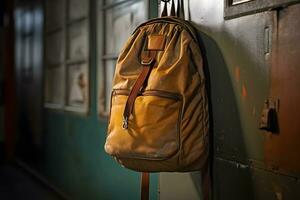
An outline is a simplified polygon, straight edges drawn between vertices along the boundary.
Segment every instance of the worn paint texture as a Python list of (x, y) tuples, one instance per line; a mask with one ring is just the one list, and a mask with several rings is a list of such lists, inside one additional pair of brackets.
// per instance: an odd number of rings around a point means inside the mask
[[(300, 81), (297, 65), (300, 61), (299, 56), (299, 34), (296, 30), (299, 25), (299, 17), (300, 9), (297, 4), (283, 9), (263, 12), (229, 20), (224, 20), (224, 0), (190, 0), (185, 2), (186, 13), (197, 26), (205, 46), (208, 64), (206, 69), (210, 83), (210, 94), (212, 110), (212, 128), (214, 152), (214, 199), (234, 200), (247, 199), (263, 200), (300, 199), (299, 184), (299, 133), (299, 112), (298, 108), (299, 94), (297, 87)], [(38, 166), (39, 171), (47, 177), (52, 183), (75, 199), (105, 199), (109, 200), (124, 199), (139, 199), (139, 174), (122, 168), (110, 157), (105, 154), (103, 148), (106, 130), (106, 120), (99, 120), (96, 110), (97, 96), (96, 58), (95, 29), (92, 28), (91, 57), (91, 102), (90, 113), (86, 116), (75, 115), (71, 113), (46, 110), (43, 131), (43, 148), (38, 150), (43, 159)], [(201, 173), (197, 172), (180, 174), (172, 173), (161, 173), (159, 180), (160, 199), (164, 200), (189, 199), (201, 199)], [(265, 100), (271, 98), (280, 99), (280, 106), (278, 116), (280, 132), (276, 135), (258, 129), (260, 116)], [(153, 174), (151, 181), (151, 199), (157, 199), (157, 175)], [(150, 5), (152, 16), (156, 13), (157, 1), (151, 0)], [(91, 23), (96, 27), (94, 17)], [(270, 32), (270, 36), (266, 36), (266, 32)]]
[[(44, 140), (45, 143), (44, 148), (45, 157), (41, 171), (49, 177), (50, 181), (54, 183), (61, 188), (74, 199), (94, 199), (111, 200), (124, 199), (137, 200), (140, 196), (140, 174), (121, 167), (115, 160), (104, 152), (104, 144), (106, 136), (106, 131), (107, 121), (99, 119), (97, 112), (97, 91), (96, 60), (98, 55), (93, 49), (91, 56), (91, 71), (90, 75), (91, 95), (91, 102), (90, 113), (86, 116), (75, 115), (71, 113), (65, 113), (55, 112), (47, 110), (45, 128), (46, 132)], [(151, 182), (150, 195), (153, 200), (157, 199), (157, 174), (151, 174)], [(152, 17), (157, 15), (156, 9), (158, 5), (153, 1), (150, 12)], [(91, 48), (96, 49), (95, 42), (91, 42)], [(97, 31), (92, 28), (91, 32)], [(95, 19), (91, 19), (94, 23)]]
[(275, 168), (281, 172), (281, 173), (293, 175), (299, 177), (300, 175), (300, 156), (299, 152), (300, 142), (299, 128), (300, 110), (299, 102), (300, 98), (299, 88), (300, 82), (299, 61), (300, 49), (300, 35), (298, 28), (300, 25), (300, 5), (299, 4), (287, 8), (277, 13), (277, 30), (274, 39), (277, 45), (274, 48), (273, 64), (272, 69), (271, 80), (272, 88), (271, 86), (270, 97), (274, 100), (279, 100), (278, 110), (277, 114), (279, 131), (278, 134), (267, 133), (266, 137), (265, 156), (266, 162), (270, 168)]
[[(214, 199), (237, 200), (243, 199), (256, 200), (299, 199), (299, 165), (300, 152), (299, 135), (299, 110), (299, 93), (297, 88), (300, 79), (297, 65), (299, 61), (299, 44), (300, 39), (299, 32), (295, 30), (300, 25), (299, 20), (300, 7), (296, 4), (279, 11), (275, 10), (258, 13), (228, 20), (224, 20), (224, 0), (215, 1), (205, 0), (189, 0), (186, 13), (199, 28), (206, 50), (208, 64), (207, 68), (209, 76), (212, 111), (212, 128), (214, 151)], [(280, 132), (276, 135), (259, 129), (260, 116), (265, 100), (271, 98), (280, 98), (280, 106), (278, 116)], [(164, 200), (168, 199), (164, 191), (173, 191), (179, 195), (184, 194), (193, 194), (198, 191), (199, 197), (191, 196), (191, 199), (200, 199), (200, 178), (193, 174), (185, 174), (194, 181), (194, 186), (184, 191), (176, 190), (177, 185), (186, 183), (179, 182), (185, 180), (176, 175), (179, 181), (176, 183), (171, 180), (177, 179), (168, 174), (162, 174), (160, 178), (160, 191)]]

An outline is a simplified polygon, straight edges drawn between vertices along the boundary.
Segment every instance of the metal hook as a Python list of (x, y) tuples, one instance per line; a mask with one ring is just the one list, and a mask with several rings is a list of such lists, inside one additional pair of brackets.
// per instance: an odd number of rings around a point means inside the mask
[(176, 16), (175, 5), (174, 0), (172, 0), (171, 9), (170, 17), (171, 16)]
[(178, 3), (177, 8), (177, 17), (182, 18), (180, 19), (185, 19), (184, 12), (184, 1), (182, 0), (178, 0), (177, 3)]
[(160, 0), (164, 2), (164, 5), (163, 10), (161, 16), (161, 17), (168, 16), (167, 5), (167, 3), (171, 0)]

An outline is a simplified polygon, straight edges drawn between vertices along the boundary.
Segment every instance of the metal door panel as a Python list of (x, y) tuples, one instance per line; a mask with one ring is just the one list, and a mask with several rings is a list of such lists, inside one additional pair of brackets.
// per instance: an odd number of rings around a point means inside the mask
[(199, 29), (202, 33), (207, 55), (210, 80), (213, 127), (213, 133), (216, 156), (222, 157), (231, 160), (238, 160), (245, 163), (250, 162), (261, 165), (264, 165), (264, 133), (258, 129), (261, 111), (265, 100), (268, 97), (270, 86), (269, 80), (272, 54), (271, 47), (272, 45), (271, 36), (266, 33), (272, 34), (275, 24), (275, 11), (270, 11), (242, 17), (230, 20), (224, 20), (223, 15), (223, 1), (216, 2), (207, 0), (202, 1), (190, 0), (190, 12), (191, 20), (197, 24)]
[[(298, 88), (300, 84), (300, 72), (297, 66), (300, 61), (300, 34), (298, 30), (300, 26), (300, 12), (299, 5), (295, 5), (279, 10), (263, 12), (230, 20), (224, 20), (223, 9), (223, 1), (197, 0), (190, 0), (188, 13), (192, 21), (196, 23), (201, 31), (201, 35), (205, 45), (209, 72), (213, 122), (212, 127), (214, 151), (216, 163), (214, 168), (216, 193), (215, 199), (271, 200), (292, 199), (300, 199), (299, 184), (294, 176), (298, 177), (300, 166), (300, 144), (299, 131), (300, 107), (296, 102), (300, 102)], [(181, 194), (185, 192), (191, 194), (199, 194), (201, 181), (198, 176), (172, 174), (174, 175), (162, 175), (160, 179), (161, 187), (161, 195), (172, 188), (172, 195)], [(267, 98), (280, 99), (278, 116), (279, 134), (271, 134), (258, 129), (264, 102)], [(192, 187), (183, 191), (177, 189), (180, 181), (195, 183)]]
[(214, 183), (214, 195), (215, 193), (214, 199), (223, 200), (231, 200), (235, 199), (244, 200), (296, 200), (300, 199), (300, 195), (299, 191), (300, 183), (294, 178), (273, 173), (273, 172), (261, 169), (251, 167), (247, 165), (243, 165), (236, 162), (231, 162), (226, 160), (220, 159), (216, 159), (215, 166), (215, 171), (216, 171)]
[[(264, 133), (258, 129), (260, 114), (264, 101), (268, 96), (270, 86), (269, 83), (269, 74), (271, 63), (271, 52), (266, 53), (266, 44), (270, 45), (266, 40), (265, 31), (267, 27), (271, 30), (274, 25), (274, 16), (275, 11), (266, 12), (226, 21), (223, 17), (223, 0), (213, 1), (206, 0), (200, 1), (194, 0), (190, 0), (189, 5), (191, 20), (196, 23), (200, 31), (205, 46), (208, 63), (207, 69), (209, 73), (212, 110), (212, 131), (214, 142), (215, 156), (229, 160), (263, 166), (264, 158)], [(198, 194), (201, 190), (200, 175), (194, 175), (186, 174), (182, 175), (174, 174), (162, 175), (160, 178), (160, 184), (161, 199), (169, 199), (166, 191), (173, 191), (172, 196), (176, 195), (180, 196), (184, 193), (191, 194)], [(181, 181), (187, 184), (193, 182), (194, 185), (183, 191), (175, 189), (184, 184)], [(245, 188), (252, 183), (245, 175), (244, 180)], [(222, 173), (217, 175), (222, 179), (226, 176)], [(231, 185), (229, 183), (225, 183), (226, 187)], [(229, 171), (223, 171), (228, 175)], [(244, 198), (234, 198), (237, 199), (246, 199)]]
[(300, 34), (299, 30), (300, 24), (300, 5), (298, 4), (286, 8), (278, 12), (278, 29), (275, 33), (276, 45), (274, 48), (275, 55), (273, 59), (271, 78), (271, 91), (270, 98), (275, 99), (279, 99), (279, 106), (277, 115), (278, 119), (278, 123), (279, 130), (277, 134), (266, 133), (265, 156), (267, 165), (274, 170), (300, 177), (300, 103), (299, 105), (300, 99), (300, 70), (299, 66), (300, 60)]
[[(270, 60), (273, 52), (265, 53), (266, 46), (269, 41), (266, 41), (265, 29), (268, 28), (272, 31), (274, 24), (274, 12), (267, 12), (225, 21), (223, 25), (220, 33), (209, 33), (216, 42), (216, 47), (212, 51), (208, 50), (208, 59), (211, 82), (213, 118), (213, 133), (216, 156), (220, 156), (230, 160), (238, 160), (244, 162), (256, 161), (257, 162), (263, 162), (264, 158), (264, 135), (258, 128), (260, 117), (260, 112), (263, 106), (264, 101), (269, 93), (269, 84)], [(219, 59), (221, 63), (214, 63), (213, 59)], [(220, 51), (220, 58), (218, 52)]]

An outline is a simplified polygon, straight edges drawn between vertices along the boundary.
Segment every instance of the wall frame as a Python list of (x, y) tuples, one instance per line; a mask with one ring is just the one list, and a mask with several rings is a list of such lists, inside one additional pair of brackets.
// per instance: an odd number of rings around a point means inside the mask
[(46, 68), (45, 79), (45, 107), (47, 108), (75, 112), (81, 114), (87, 114), (89, 110), (90, 94), (89, 96), (90, 77), (89, 72), (90, 58), (89, 54), (90, 50), (90, 16), (89, 12), (90, 6), (90, 1), (80, 0), (46, 0), (45, 41), (45, 64)]
[(116, 62), (120, 51), (127, 39), (138, 25), (149, 18), (149, 0), (122, 0), (118, 1), (114, 0), (108, 0), (104, 1), (98, 0), (97, 11), (97, 19), (102, 19), (97, 21), (97, 49), (98, 53), (97, 62), (97, 113), (100, 118), (106, 118), (109, 112), (112, 81)]
[(278, 9), (282, 8), (280, 7), (285, 7), (292, 4), (299, 3), (300, 1), (300, 0), (224, 0), (224, 18), (226, 19), (230, 19), (239, 17), (252, 14), (269, 10)]

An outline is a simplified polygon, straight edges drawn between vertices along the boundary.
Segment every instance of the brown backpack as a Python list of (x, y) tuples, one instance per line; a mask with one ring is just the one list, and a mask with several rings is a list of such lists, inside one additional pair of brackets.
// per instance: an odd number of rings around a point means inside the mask
[(147, 21), (137, 28), (127, 42), (118, 59), (113, 84), (111, 99), (111, 105), (107, 137), (105, 145), (105, 151), (125, 167), (139, 172), (184, 172), (200, 170), (207, 170), (209, 150), (209, 123), (208, 100), (205, 85), (205, 79), (203, 69), (203, 60), (197, 37), (197, 33), (190, 23), (176, 17), (163, 17)]

